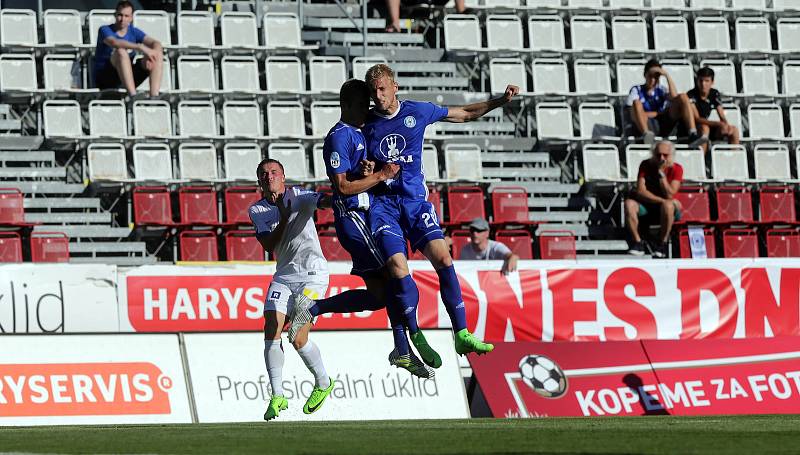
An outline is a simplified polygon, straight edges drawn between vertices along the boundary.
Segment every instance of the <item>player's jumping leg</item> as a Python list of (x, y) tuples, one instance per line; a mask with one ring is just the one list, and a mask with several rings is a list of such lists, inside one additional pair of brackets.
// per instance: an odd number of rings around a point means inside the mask
[(267, 371), (270, 382), (272, 394), (268, 407), (264, 415), (264, 419), (268, 421), (278, 417), (279, 412), (288, 408), (288, 400), (283, 396), (282, 379), (282, 370), (284, 362), (284, 353), (281, 341), (281, 332), (285, 319), (285, 314), (274, 311), (265, 311), (265, 329), (264, 327), (265, 337), (264, 358)]
[(482, 342), (467, 330), (465, 310), (460, 286), (446, 242), (442, 239), (434, 239), (425, 245), (423, 252), (437, 271), (440, 283), (440, 291), (442, 299), (450, 317), (455, 335), (455, 348), (457, 353), (462, 355), (471, 352), (482, 354), (493, 351), (494, 345)]
[(304, 405), (303, 410), (305, 414), (310, 414), (318, 410), (322, 405), (335, 386), (335, 381), (328, 376), (323, 363), (319, 349), (308, 337), (311, 325), (307, 324), (298, 331), (295, 339), (292, 343), (298, 353), (306, 366), (314, 375), (316, 384), (311, 394)]

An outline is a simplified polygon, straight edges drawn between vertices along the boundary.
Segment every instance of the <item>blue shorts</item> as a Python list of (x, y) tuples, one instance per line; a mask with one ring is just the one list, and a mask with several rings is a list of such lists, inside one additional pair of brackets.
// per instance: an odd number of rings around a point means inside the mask
[(384, 262), (376, 243), (372, 237), (363, 213), (358, 211), (346, 211), (334, 210), (334, 226), (341, 245), (351, 255), (353, 266), (351, 274), (366, 278), (380, 275)]
[(377, 242), (381, 253), (385, 261), (396, 253), (407, 254), (406, 238), (410, 241), (413, 250), (422, 250), (426, 244), (432, 240), (444, 238), (434, 206), (426, 200), (412, 199), (394, 195), (376, 197), (373, 202), (369, 214), (369, 220), (373, 237)]

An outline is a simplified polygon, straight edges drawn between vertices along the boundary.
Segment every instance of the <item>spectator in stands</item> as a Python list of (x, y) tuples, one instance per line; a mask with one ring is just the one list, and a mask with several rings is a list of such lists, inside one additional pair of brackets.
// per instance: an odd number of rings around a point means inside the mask
[(516, 271), (519, 257), (510, 250), (505, 244), (489, 239), (489, 225), (488, 221), (482, 218), (474, 218), (469, 226), (470, 234), (470, 242), (463, 246), (460, 255), (460, 259), (465, 260), (503, 260), (504, 262), (501, 268), (501, 273), (506, 274)]
[[(385, 31), (388, 32), (400, 32), (400, 12), (401, 4), (404, 6), (411, 6), (425, 3), (443, 6), (450, 0), (385, 0), (387, 12), (387, 23)], [(462, 14), (466, 12), (465, 0), (454, 0), (455, 4), (455, 9), (457, 13)]]
[[(95, 58), (94, 75), (97, 88), (102, 89), (119, 88), (121, 84), (126, 90), (129, 96), (135, 95), (137, 86), (150, 76), (150, 87), (149, 92), (151, 97), (158, 97), (160, 90), (163, 62), (163, 49), (161, 43), (131, 24), (133, 17), (133, 5), (128, 1), (123, 0), (118, 3), (115, 10), (115, 24), (106, 25), (99, 28)], [(143, 57), (134, 65), (134, 58), (137, 51), (143, 53)]]
[(628, 228), (632, 237), (632, 243), (629, 254), (640, 256), (645, 254), (645, 246), (638, 229), (640, 218), (660, 216), (660, 235), (652, 249), (653, 257), (660, 258), (666, 257), (666, 243), (669, 238), (673, 223), (680, 220), (681, 214), (681, 203), (673, 197), (678, 193), (683, 177), (683, 169), (681, 165), (673, 161), (674, 155), (674, 145), (668, 141), (660, 141), (652, 148), (652, 157), (642, 162), (639, 167), (637, 185), (630, 198), (625, 201), (625, 209)]
[[(644, 70), (645, 83), (631, 87), (626, 103), (629, 109), (629, 116), (645, 144), (653, 144), (656, 135), (663, 137), (669, 136), (677, 124), (680, 128), (679, 134), (688, 130), (689, 142), (690, 147), (694, 148), (706, 143), (708, 139), (698, 134), (691, 105), (685, 93), (678, 94), (674, 81), (667, 71), (663, 69), (659, 61), (654, 58), (646, 63)], [(662, 76), (666, 78), (668, 86), (661, 85), (659, 80)]]
[[(739, 132), (737, 127), (728, 123), (721, 100), (721, 95), (719, 91), (713, 88), (715, 75), (714, 70), (706, 66), (697, 71), (695, 87), (686, 94), (693, 105), (693, 114), (700, 134), (711, 140), (720, 140), (725, 139), (730, 144), (739, 144)], [(712, 121), (708, 119), (714, 109), (719, 117), (719, 121)], [(704, 144), (704, 149), (708, 151), (708, 145)]]

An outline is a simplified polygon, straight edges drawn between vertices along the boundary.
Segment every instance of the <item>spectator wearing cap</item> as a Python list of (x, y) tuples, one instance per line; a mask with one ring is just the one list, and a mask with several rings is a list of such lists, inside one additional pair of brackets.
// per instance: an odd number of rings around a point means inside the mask
[(500, 273), (507, 274), (517, 270), (517, 262), (520, 258), (510, 250), (505, 244), (489, 239), (489, 225), (488, 221), (482, 218), (474, 218), (469, 226), (470, 234), (470, 242), (464, 245), (461, 250), (460, 259), (465, 260), (504, 260)]

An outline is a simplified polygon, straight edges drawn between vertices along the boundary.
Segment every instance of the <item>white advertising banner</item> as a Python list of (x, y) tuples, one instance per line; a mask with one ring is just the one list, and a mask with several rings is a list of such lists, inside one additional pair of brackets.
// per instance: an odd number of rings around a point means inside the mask
[(16, 265), (0, 265), (0, 334), (44, 333), (119, 332), (116, 282), (117, 270), (115, 266), (99, 264), (95, 265), (67, 264), (20, 264)]
[[(314, 378), (285, 338), (283, 343), (286, 361), (283, 371), (284, 394), (289, 402), (289, 408), (280, 414), (278, 421), (331, 420), (371, 420), (469, 418), (469, 409), (450, 331), (428, 330), (425, 336), (443, 357), (443, 364), (436, 372), (436, 378), (422, 380), (388, 364), (387, 357), (392, 348), (392, 337), (389, 331), (332, 332), (312, 333), (310, 338), (319, 346), (327, 372), (337, 383), (324, 405), (315, 414), (305, 415), (301, 409), (314, 386)], [(199, 422), (261, 421), (271, 394), (263, 356), (263, 333), (240, 333), (236, 334), (188, 334), (184, 337), (188, 364)]]
[(18, 336), (0, 336), (0, 426), (11, 425), (174, 423), (190, 423), (192, 419), (178, 339), (176, 335), (44, 335)]

